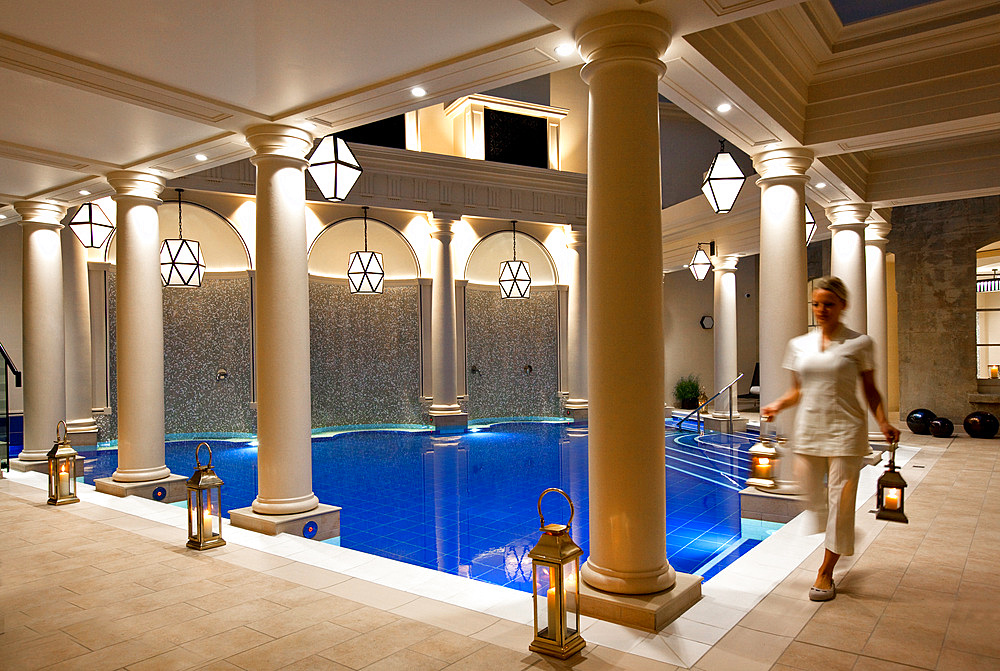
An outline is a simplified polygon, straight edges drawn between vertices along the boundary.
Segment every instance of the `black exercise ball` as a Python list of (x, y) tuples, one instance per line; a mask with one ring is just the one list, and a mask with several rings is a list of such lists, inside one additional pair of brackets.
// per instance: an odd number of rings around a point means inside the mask
[(943, 417), (937, 417), (929, 422), (929, 431), (932, 436), (940, 438), (946, 438), (951, 436), (954, 430), (954, 426), (951, 420)]
[(988, 439), (994, 437), (1000, 429), (1000, 421), (994, 414), (984, 411), (974, 411), (967, 416), (963, 423), (964, 429), (968, 435), (974, 438), (983, 438)]
[(906, 423), (911, 432), (917, 434), (926, 435), (930, 433), (929, 423), (936, 417), (935, 413), (927, 409), (919, 408), (910, 412), (906, 418)]

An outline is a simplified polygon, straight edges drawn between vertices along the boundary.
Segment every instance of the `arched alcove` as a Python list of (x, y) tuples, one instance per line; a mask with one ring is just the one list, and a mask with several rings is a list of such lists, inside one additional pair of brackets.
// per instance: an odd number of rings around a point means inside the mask
[(976, 254), (976, 322), (977, 378), (983, 379), (989, 378), (1000, 381), (1000, 239), (977, 249)]
[[(471, 284), (499, 285), (499, 269), (502, 262), (512, 259), (513, 249), (513, 240), (511, 231), (501, 231), (486, 236), (477, 243), (469, 255), (465, 270), (465, 277)], [(550, 286), (558, 283), (558, 274), (554, 261), (546, 248), (536, 239), (521, 232), (516, 232), (517, 258), (528, 262), (532, 286)]]
[[(346, 279), (349, 254), (365, 249), (364, 218), (350, 217), (327, 225), (314, 240), (309, 251), (309, 274), (326, 277)], [(419, 266), (414, 251), (406, 239), (394, 228), (369, 216), (367, 222), (367, 248), (381, 253), (386, 280), (411, 279), (419, 277)]]
[[(223, 272), (244, 271), (253, 268), (247, 245), (233, 224), (223, 216), (209, 208), (194, 202), (183, 200), (180, 215), (184, 238), (199, 242), (206, 265), (207, 272)], [(178, 237), (178, 207), (176, 199), (165, 201), (157, 208), (160, 240)], [(116, 231), (107, 243), (106, 260), (111, 263), (115, 263), (116, 255)], [(166, 191), (162, 196), (169, 197)]]

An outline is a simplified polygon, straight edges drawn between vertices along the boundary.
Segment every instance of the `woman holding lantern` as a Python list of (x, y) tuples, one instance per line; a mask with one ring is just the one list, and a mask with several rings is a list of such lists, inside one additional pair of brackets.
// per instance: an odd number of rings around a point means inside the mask
[(866, 416), (857, 395), (857, 380), (861, 380), (865, 399), (885, 438), (891, 444), (898, 441), (900, 433), (887, 419), (882, 398), (874, 382), (873, 342), (869, 336), (852, 331), (841, 323), (840, 318), (848, 303), (848, 293), (843, 281), (835, 277), (825, 277), (815, 281), (811, 305), (818, 329), (789, 341), (784, 367), (792, 372), (792, 386), (783, 396), (761, 408), (761, 420), (771, 422), (782, 409), (798, 404), (803, 406), (797, 415), (792, 450), (797, 454), (796, 473), (804, 491), (808, 509), (827, 519), (824, 559), (809, 595), (812, 601), (825, 601), (835, 598), (834, 568), (840, 556), (854, 553), (855, 498), (863, 459), (869, 452)]

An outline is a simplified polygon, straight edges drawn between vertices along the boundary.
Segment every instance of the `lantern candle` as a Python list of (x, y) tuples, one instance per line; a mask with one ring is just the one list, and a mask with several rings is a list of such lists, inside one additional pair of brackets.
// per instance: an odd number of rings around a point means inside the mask
[(764, 478), (771, 478), (772, 465), (769, 458), (765, 457), (760, 457), (758, 463), (758, 469), (759, 477)]
[(203, 516), (204, 526), (204, 534), (206, 538), (213, 536), (213, 516), (211, 510), (206, 509)]
[(993, 379), (1000, 378), (1000, 365), (989, 365), (989, 376)]
[(901, 490), (897, 488), (886, 488), (884, 491), (884, 499), (883, 504), (886, 509), (891, 510), (899, 510), (901, 498)]
[(59, 472), (59, 492), (60, 496), (69, 496), (69, 475), (64, 465)]
[(547, 591), (547, 616), (548, 620), (549, 634), (554, 637), (554, 633), (560, 625), (560, 620), (558, 604), (556, 596), (556, 592), (554, 587), (550, 587)]

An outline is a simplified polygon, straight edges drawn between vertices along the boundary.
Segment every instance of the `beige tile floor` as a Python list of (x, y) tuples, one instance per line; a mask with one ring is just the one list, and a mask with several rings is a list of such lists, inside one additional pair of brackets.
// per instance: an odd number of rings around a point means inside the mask
[(14, 473), (0, 481), (0, 670), (61, 669), (363, 669), (367, 670), (476, 669), (668, 670), (688, 667), (706, 671), (755, 670), (1000, 669), (1000, 639), (995, 622), (1000, 614), (1000, 497), (999, 440), (979, 441), (964, 437), (944, 440), (906, 434), (903, 444), (918, 448), (902, 470), (910, 485), (905, 502), (910, 525), (887, 524), (866, 513), (872, 501), (859, 501), (859, 552), (837, 567), (838, 599), (820, 606), (805, 597), (821, 552), (816, 539), (780, 532), (706, 584), (704, 600), (659, 636), (589, 620), (583, 632), (587, 650), (564, 663), (528, 653), (530, 605), (499, 588), (458, 583), (344, 550), (328, 557), (300, 539), (262, 537), (226, 527), (230, 545), (201, 554), (184, 548), (183, 509), (81, 491), (82, 503), (57, 508), (46, 505), (40, 479)]

